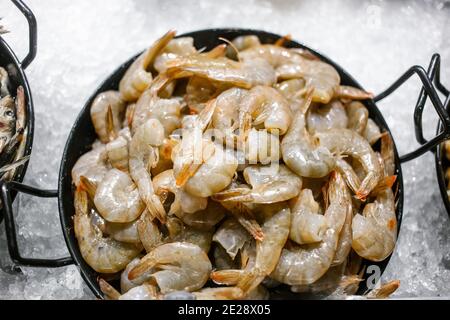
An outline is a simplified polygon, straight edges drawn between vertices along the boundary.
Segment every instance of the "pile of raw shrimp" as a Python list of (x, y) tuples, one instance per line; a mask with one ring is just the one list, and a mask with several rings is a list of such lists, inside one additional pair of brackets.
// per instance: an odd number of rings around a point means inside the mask
[[(29, 156), (24, 157), (27, 133), (26, 128), (26, 118), (25, 95), (23, 87), (18, 86), (15, 97), (11, 94), (10, 89), (11, 85), (8, 73), (5, 68), (0, 66), (0, 180), (11, 180), (19, 167), (29, 160)], [(0, 25), (0, 34), (3, 32)]]
[[(394, 193), (395, 169), (393, 143), (388, 133), (382, 133), (361, 101), (373, 96), (359, 89), (341, 85), (338, 72), (308, 51), (284, 47), (285, 37), (273, 44), (263, 44), (253, 35), (241, 36), (209, 50), (197, 50), (191, 37), (174, 38), (173, 30), (158, 40), (132, 63), (121, 79), (118, 90), (101, 92), (91, 104), (91, 119), (98, 137), (91, 150), (79, 158), (72, 171), (72, 178), (76, 186), (74, 228), (83, 259), (100, 275), (99, 285), (106, 297), (112, 299), (266, 299), (281, 288), (294, 292), (355, 294), (361, 280), (362, 260), (383, 261), (393, 252), (397, 234)], [(117, 281), (120, 277), (120, 291), (106, 280)], [(397, 282), (382, 292), (396, 290)]]

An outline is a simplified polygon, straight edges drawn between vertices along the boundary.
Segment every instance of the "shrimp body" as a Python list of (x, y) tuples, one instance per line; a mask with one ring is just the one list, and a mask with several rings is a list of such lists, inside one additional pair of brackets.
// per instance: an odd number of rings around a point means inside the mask
[(358, 134), (363, 135), (366, 128), (369, 115), (367, 108), (359, 101), (355, 101), (350, 103), (350, 104), (346, 106), (349, 121), (348, 122), (348, 128), (353, 130), (357, 132)]
[(239, 88), (232, 88), (221, 93), (216, 99), (216, 107), (213, 115), (211, 121), (212, 126), (216, 129), (221, 130), (225, 133), (232, 133), (237, 127), (239, 115), (239, 108), (242, 101), (245, 96), (248, 92), (247, 90)]
[(112, 169), (105, 174), (105, 176), (96, 189), (94, 200), (95, 205), (102, 217), (108, 221), (122, 223), (134, 221), (140, 216), (144, 208), (144, 204), (140, 198), (139, 192), (129, 175), (117, 169)]
[(313, 96), (313, 101), (328, 104), (333, 97), (340, 83), (340, 77), (338, 73), (331, 65), (319, 60), (311, 60), (303, 58), (297, 62), (282, 65), (275, 70), (279, 79), (286, 79), (301, 78), (306, 81), (306, 87), (314, 87)]
[(165, 136), (169, 135), (174, 130), (181, 127), (181, 105), (179, 100), (175, 98), (169, 99), (158, 98), (153, 90), (145, 90), (140, 97), (136, 104), (133, 117), (132, 124), (133, 132), (149, 119), (156, 119), (160, 121), (165, 130)]
[(151, 72), (147, 70), (151, 65), (158, 54), (162, 51), (175, 35), (175, 31), (169, 31), (159, 39), (149, 48), (134, 61), (125, 73), (119, 84), (119, 90), (123, 100), (133, 102), (137, 100), (142, 93), (144, 91), (149, 87), (153, 79)]
[(256, 86), (249, 91), (242, 100), (239, 111), (239, 121), (240, 131), (242, 134), (246, 134), (252, 125), (255, 126), (261, 125), (269, 131), (274, 131), (280, 135), (285, 134), (292, 122), (292, 112), (287, 101), (276, 89), (265, 86)]
[(265, 277), (272, 273), (276, 267), (282, 251), (288, 237), (291, 217), (290, 208), (283, 204), (273, 204), (261, 207), (260, 214), (263, 222), (262, 229), (265, 236), (263, 240), (256, 242), (256, 253), (254, 265), (243, 273), (237, 285), (240, 288), (247, 294), (253, 290), (263, 281)]
[(281, 144), (282, 157), (287, 166), (293, 171), (301, 177), (318, 178), (326, 176), (333, 168), (335, 164), (335, 160), (329, 149), (323, 146), (315, 139), (310, 135), (306, 127), (306, 121), (305, 117), (311, 103), (312, 96), (310, 93), (308, 97), (304, 102), (303, 106), (296, 112), (294, 119), (289, 129), (283, 138)]
[(345, 109), (341, 102), (337, 100), (332, 100), (329, 104), (325, 105), (312, 105), (306, 117), (308, 130), (312, 135), (317, 132), (324, 131), (334, 128), (347, 128), (348, 122), (349, 120)]
[(335, 154), (351, 156), (361, 164), (366, 174), (361, 184), (356, 193), (356, 197), (361, 200), (364, 200), (377, 184), (381, 176), (381, 169), (376, 155), (367, 141), (353, 130), (345, 129), (332, 129), (325, 132), (320, 132), (316, 134), (320, 144)]
[(375, 201), (366, 205), (363, 211), (362, 215), (357, 214), (353, 217), (352, 226), (352, 248), (363, 258), (373, 261), (381, 261), (387, 258), (393, 251), (397, 237), (397, 222), (395, 212), (395, 201), (393, 193), (391, 189), (386, 189), (378, 194)]
[(150, 168), (157, 163), (157, 147), (162, 144), (164, 137), (164, 128), (158, 120), (154, 119), (149, 119), (138, 128), (130, 143), (129, 152), (130, 155), (129, 162), (130, 175), (138, 187), (139, 193), (149, 212), (152, 216), (157, 218), (161, 221), (165, 221), (165, 212), (159, 197), (154, 192), (153, 186), (151, 181)]
[(129, 273), (128, 279), (133, 280), (147, 273), (150, 278), (154, 280), (163, 294), (174, 291), (184, 290), (187, 291), (195, 291), (203, 287), (209, 277), (212, 267), (208, 257), (204, 251), (198, 246), (190, 243), (176, 242), (164, 244), (157, 247), (142, 258), (138, 265), (133, 268)]
[(78, 189), (75, 192), (75, 205), (74, 228), (75, 234), (79, 245), (80, 251), (87, 264), (97, 272), (102, 273), (115, 273), (125, 268), (129, 262), (139, 254), (140, 249), (134, 245), (117, 241), (110, 238), (105, 238), (100, 230), (93, 225), (89, 216), (88, 197), (85, 191)]
[(263, 59), (275, 68), (288, 64), (293, 63), (300, 63), (303, 58), (298, 54), (294, 51), (288, 48), (283, 47), (269, 44), (265, 44), (257, 46), (253, 46), (239, 53), (239, 56), (242, 61), (250, 61), (256, 59)]
[(162, 51), (155, 59), (153, 64), (155, 69), (160, 73), (161, 73), (167, 70), (167, 64), (171, 61), (175, 59), (180, 56), (185, 56), (197, 53), (197, 51), (194, 45), (194, 39), (191, 37), (181, 37), (170, 40)]
[(210, 142), (213, 153), (198, 169), (193, 176), (189, 178), (184, 187), (185, 191), (192, 195), (199, 197), (207, 197), (223, 190), (230, 184), (238, 166), (237, 160), (234, 154), (234, 151), (229, 149), (225, 149), (220, 145)]
[(271, 133), (265, 130), (259, 130), (252, 128), (249, 133), (245, 142), (244, 156), (249, 163), (253, 164), (260, 163), (264, 165), (271, 163), (276, 163), (281, 157), (281, 151), (279, 139), (279, 135)]
[(99, 138), (104, 144), (110, 141), (110, 138), (107, 125), (108, 108), (110, 108), (112, 112), (112, 116), (113, 128), (115, 132), (119, 131), (124, 118), (126, 105), (124, 101), (123, 101), (119, 92), (110, 90), (103, 92), (97, 95), (90, 108), (90, 111), (92, 123)]
[(167, 73), (173, 77), (190, 76), (196, 76), (214, 81), (226, 83), (242, 88), (250, 88), (257, 85), (264, 85), (269, 86), (277, 82), (275, 72), (272, 66), (262, 59), (256, 59), (245, 62), (237, 62), (223, 57), (217, 58), (212, 58), (207, 56), (197, 55), (192, 55), (187, 57), (182, 57), (169, 63), (169, 67)]
[(122, 171), (128, 171), (129, 165), (128, 161), (129, 155), (128, 146), (129, 142), (126, 137), (120, 136), (112, 141), (106, 144), (106, 149), (108, 160), (112, 167)]
[(93, 146), (92, 150), (82, 155), (77, 161), (73, 167), (71, 172), (72, 178), (73, 183), (74, 181), (75, 186), (79, 186), (80, 182), (80, 177), (83, 176), (89, 180), (96, 184), (100, 183), (104, 176), (109, 170), (107, 163), (107, 152), (104, 144), (98, 144)]
[(175, 215), (181, 219), (186, 215), (191, 214), (206, 208), (208, 203), (208, 199), (204, 197), (200, 197), (194, 196), (188, 193), (184, 190), (176, 185), (174, 174), (172, 169), (170, 169), (161, 173), (154, 177), (153, 182), (153, 186), (156, 194), (164, 197), (166, 192), (170, 192), (174, 194), (174, 200), (171, 205), (168, 214), (171, 215)]
[(303, 244), (314, 243), (322, 241), (324, 234), (328, 227), (327, 220), (319, 211), (320, 210), (319, 205), (314, 199), (311, 189), (303, 189), (298, 197), (293, 202), (291, 206), (292, 216), (292, 222), (290, 227), (289, 238), (299, 244)]
[(326, 273), (332, 263), (338, 243), (339, 235), (345, 220), (347, 210), (351, 199), (347, 188), (344, 181), (338, 172), (333, 172), (330, 179), (328, 189), (329, 204), (324, 215), (328, 223), (328, 227), (323, 236), (321, 242), (302, 246), (294, 245), (290, 248), (284, 248), (282, 252), (277, 266), (271, 276), (274, 279), (289, 285), (304, 285), (313, 283)]
[(301, 178), (296, 175), (284, 165), (281, 164), (275, 167), (267, 166), (249, 166), (244, 171), (244, 177), (246, 180), (252, 187), (251, 189), (247, 188), (232, 188), (216, 194), (214, 196), (215, 199), (221, 201), (246, 202), (264, 204), (280, 202), (288, 200), (297, 196), (301, 190), (302, 182)]

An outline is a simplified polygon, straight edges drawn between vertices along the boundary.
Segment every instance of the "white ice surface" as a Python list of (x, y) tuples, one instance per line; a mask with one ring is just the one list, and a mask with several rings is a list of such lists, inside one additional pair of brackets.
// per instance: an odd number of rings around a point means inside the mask
[[(413, 64), (427, 65), (433, 53), (438, 52), (442, 57), (442, 81), (450, 87), (450, 1), (266, 1), (217, 1), (203, 0), (197, 1), (89, 0), (26, 0), (36, 16), (39, 28), (38, 55), (27, 71), (34, 99), (36, 123), (34, 149), (25, 182), (45, 188), (56, 188), (60, 159), (68, 133), (76, 116), (89, 96), (102, 80), (121, 63), (148, 45), (170, 28), (176, 28), (180, 33), (211, 27), (237, 27), (263, 29), (281, 34), (287, 34), (332, 58), (349, 72), (367, 89), (376, 93), (382, 90)], [(432, 154), (428, 154), (403, 166), (405, 189), (404, 218), (396, 250), (384, 275), (384, 280), (401, 279), (401, 285), (395, 296), (400, 297), (450, 297), (450, 223), (439, 193)], [(2, 271), (9, 265), (2, 224), (0, 230), (0, 299), (94, 299), (74, 266), (55, 269), (23, 268), (23, 275), (12, 275)], [(58, 257), (68, 255), (61, 232), (56, 200), (44, 200), (20, 195), (20, 208), (17, 218), (22, 255), (37, 257)], [(413, 80), (379, 106), (392, 130), (401, 154), (417, 146), (413, 135), (412, 112), (418, 93), (418, 80)], [(24, 56), (28, 43), (26, 22), (9, 0), (0, 0), (0, 17), (11, 33), (4, 36), (20, 57)], [(428, 138), (435, 132), (436, 117), (428, 105), (424, 117), (424, 124)]]

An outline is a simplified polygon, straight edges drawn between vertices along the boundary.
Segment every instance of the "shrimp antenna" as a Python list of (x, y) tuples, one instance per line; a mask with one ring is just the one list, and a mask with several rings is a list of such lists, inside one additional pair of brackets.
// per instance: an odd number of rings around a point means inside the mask
[(235, 45), (228, 39), (221, 37), (218, 38), (218, 39), (225, 42), (226, 43), (235, 51), (236, 55), (237, 58), (240, 63), (241, 61), (239, 55), (239, 51)]

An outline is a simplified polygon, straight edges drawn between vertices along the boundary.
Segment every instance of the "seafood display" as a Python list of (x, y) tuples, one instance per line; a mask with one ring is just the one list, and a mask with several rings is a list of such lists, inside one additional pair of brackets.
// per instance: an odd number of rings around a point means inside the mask
[[(8, 73), (6, 69), (0, 66), (0, 179), (9, 181), (13, 178), (16, 172), (17, 168), (29, 160), (29, 156), (24, 156), (27, 132), (26, 123), (26, 108), (25, 93), (23, 87), (19, 86), (16, 92), (10, 92), (11, 85)], [(0, 25), (0, 34), (5, 31)]]
[[(99, 286), (106, 298), (123, 300), (196, 299), (269, 299), (283, 289), (299, 296), (306, 293), (346, 296), (356, 294), (364, 271), (362, 260), (377, 262), (387, 259), (394, 249), (397, 238), (396, 199), (394, 186), (396, 179), (394, 144), (388, 132), (383, 132), (372, 119), (363, 101), (372, 98), (372, 93), (342, 84), (338, 71), (308, 51), (284, 47), (284, 37), (273, 44), (264, 44), (254, 35), (240, 36), (208, 50), (196, 48), (191, 37), (175, 38), (175, 32), (170, 30), (139, 56), (126, 71), (117, 89), (99, 93), (90, 107), (91, 120), (98, 138), (87, 153), (83, 154), (72, 168), (75, 213), (74, 229), (81, 254), (88, 265), (99, 274)], [(373, 297), (386, 297), (398, 287), (398, 281), (374, 291)]]

